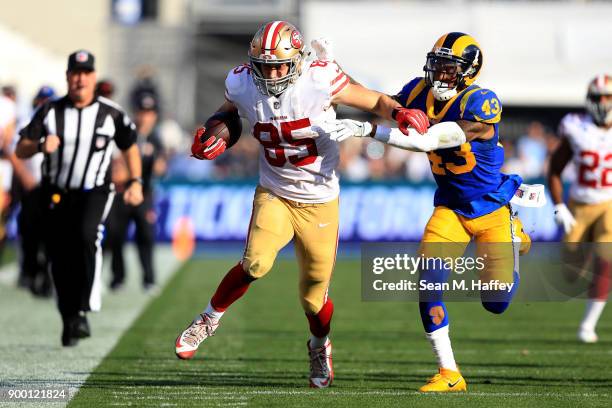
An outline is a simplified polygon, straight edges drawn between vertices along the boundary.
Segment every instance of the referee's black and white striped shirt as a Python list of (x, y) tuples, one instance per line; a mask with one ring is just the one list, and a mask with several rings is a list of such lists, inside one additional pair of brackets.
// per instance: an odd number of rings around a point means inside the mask
[(137, 136), (134, 125), (120, 106), (106, 98), (96, 97), (90, 105), (77, 109), (67, 95), (60, 99), (46, 103), (37, 110), (29, 124), (19, 132), (21, 137), (36, 141), (40, 141), (48, 135), (56, 134), (61, 140), (59, 147), (54, 153), (45, 155), (42, 165), (42, 176), (43, 182), (64, 190), (88, 190), (98, 187), (108, 187), (110, 183), (110, 164), (115, 143), (122, 151), (128, 149), (135, 141)]

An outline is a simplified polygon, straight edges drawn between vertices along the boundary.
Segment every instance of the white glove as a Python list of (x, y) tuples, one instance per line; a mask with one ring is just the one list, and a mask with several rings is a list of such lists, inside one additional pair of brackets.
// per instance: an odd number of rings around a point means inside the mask
[(567, 235), (576, 224), (576, 220), (572, 214), (564, 203), (560, 203), (555, 205), (554, 210), (554, 217), (555, 221), (558, 225), (562, 225), (564, 230)]
[(369, 136), (372, 131), (372, 125), (368, 122), (361, 122), (349, 119), (344, 119), (340, 120), (336, 119), (334, 120), (330, 120), (323, 122), (322, 126), (327, 127), (326, 132), (332, 141), (341, 142), (351, 137), (364, 137)]
[(311, 41), (311, 46), (316, 52), (317, 59), (324, 61), (334, 61), (333, 45), (329, 39), (324, 37), (320, 37)]
[[(361, 122), (349, 119), (343, 119), (339, 121), (344, 125), (344, 126), (350, 130), (351, 136), (356, 137), (367, 137), (371, 135), (373, 127), (369, 122)], [(335, 139), (338, 143), (344, 140), (349, 137), (346, 137), (342, 139)]]
[(352, 136), (351, 129), (349, 128), (339, 120), (330, 120), (323, 122), (314, 124), (310, 127), (298, 130), (292, 132), (293, 137), (297, 139), (306, 138), (328, 137), (332, 140), (338, 141), (339, 140), (344, 140)]

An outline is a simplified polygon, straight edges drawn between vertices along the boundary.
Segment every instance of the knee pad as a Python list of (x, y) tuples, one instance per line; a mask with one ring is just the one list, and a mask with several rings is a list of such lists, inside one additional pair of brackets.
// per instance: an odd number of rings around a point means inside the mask
[(242, 263), (243, 269), (245, 273), (255, 279), (258, 279), (262, 277), (267, 274), (273, 265), (273, 260), (263, 256), (258, 256), (251, 259), (244, 258)]
[(481, 301), (484, 308), (491, 313), (498, 314), (505, 312), (509, 306), (518, 288), (520, 281), (520, 276), (516, 270), (513, 273), (513, 281), (514, 285), (510, 291), (505, 290), (481, 292)]

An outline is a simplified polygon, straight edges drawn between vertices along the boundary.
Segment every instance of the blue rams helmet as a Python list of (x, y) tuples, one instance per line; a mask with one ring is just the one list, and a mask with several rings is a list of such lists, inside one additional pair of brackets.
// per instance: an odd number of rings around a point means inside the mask
[(445, 101), (450, 99), (475, 81), (480, 72), (483, 61), (482, 51), (477, 41), (470, 35), (458, 32), (452, 32), (444, 35), (437, 40), (432, 49), (427, 55), (426, 64), (424, 68), (426, 82), (432, 89), (433, 94), (436, 100)]

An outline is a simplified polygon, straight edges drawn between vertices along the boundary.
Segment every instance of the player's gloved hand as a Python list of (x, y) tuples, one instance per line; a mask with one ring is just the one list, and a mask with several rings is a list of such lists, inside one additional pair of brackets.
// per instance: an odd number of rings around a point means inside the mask
[(313, 129), (317, 129), (321, 134), (326, 134), (332, 141), (341, 142), (351, 137), (364, 137), (369, 135), (372, 131), (372, 125), (368, 122), (361, 122), (348, 119), (339, 120), (335, 119), (333, 120), (329, 120), (313, 127)]
[(570, 232), (575, 225), (576, 221), (574, 217), (570, 211), (564, 203), (560, 203), (555, 205), (554, 210), (554, 218), (557, 224), (562, 226), (566, 234)]
[(349, 130), (350, 135), (342, 138), (334, 139), (338, 142), (341, 142), (351, 136), (356, 137), (367, 137), (371, 135), (373, 128), (372, 124), (368, 122), (362, 122), (354, 120), (348, 119), (339, 120), (343, 126)]
[(426, 114), (422, 111), (417, 109), (395, 108), (392, 113), (392, 117), (397, 121), (399, 130), (406, 135), (409, 135), (409, 127), (413, 128), (420, 134), (426, 133), (429, 126), (429, 120)]
[(314, 39), (311, 43), (312, 48), (314, 49), (317, 57), (317, 59), (324, 61), (333, 61), (334, 59), (333, 46), (331, 42), (328, 38), (322, 37), (320, 38)]
[(226, 150), (226, 144), (225, 140), (212, 136), (202, 141), (206, 128), (202, 126), (196, 130), (193, 143), (191, 148), (192, 156), (200, 160), (211, 160), (217, 157)]

